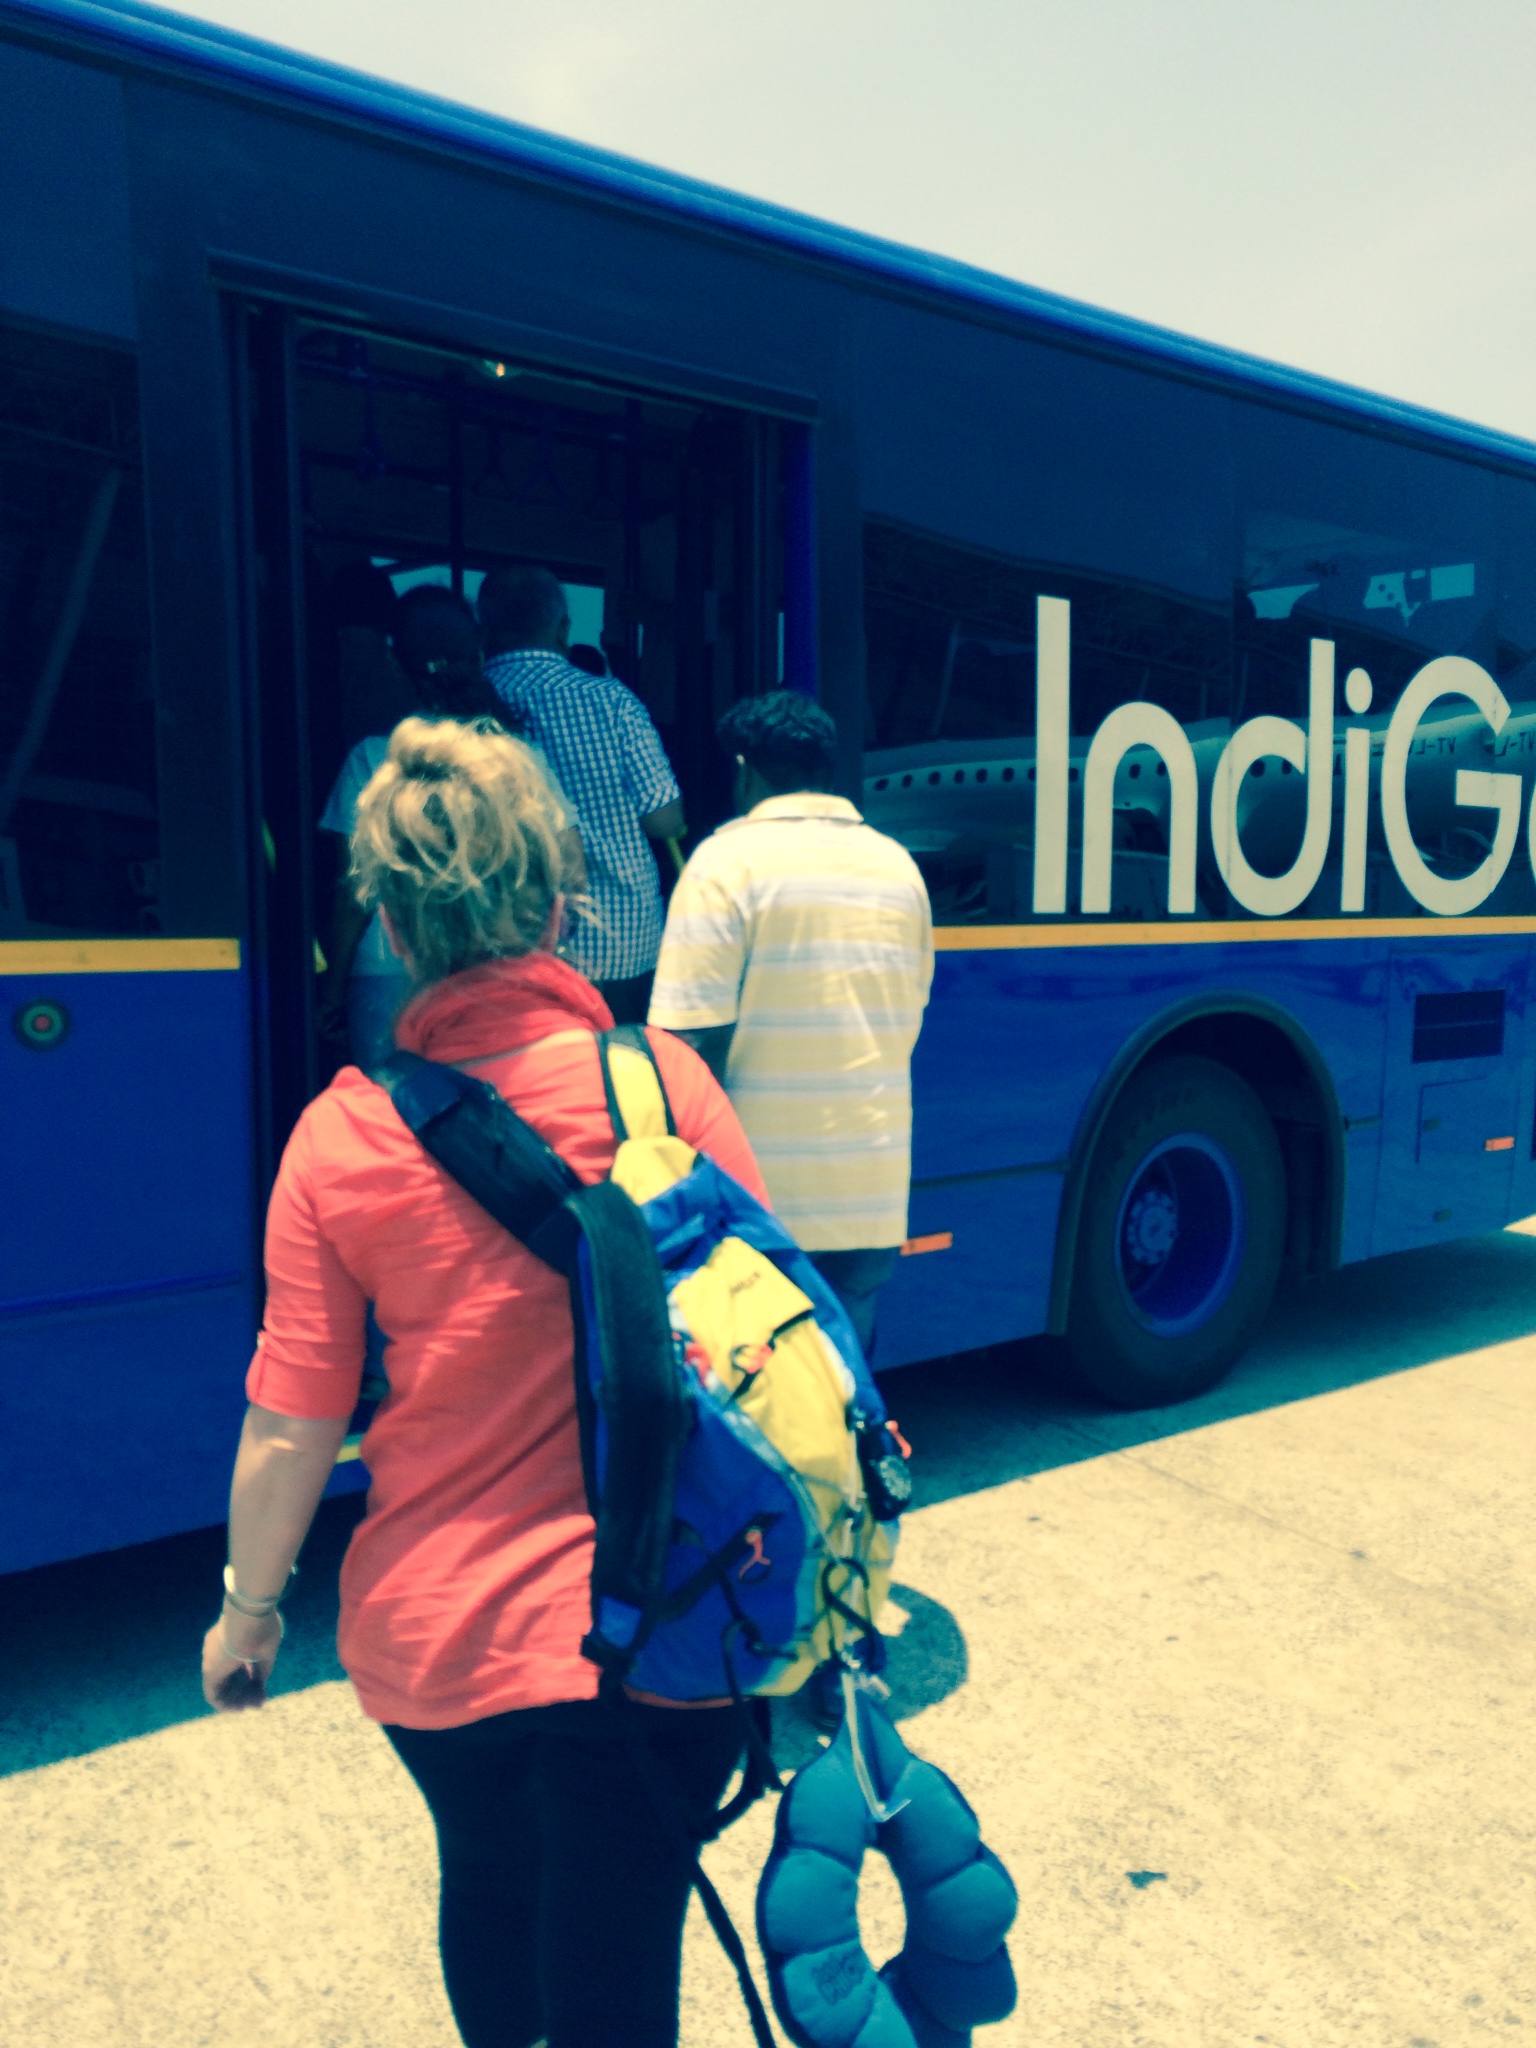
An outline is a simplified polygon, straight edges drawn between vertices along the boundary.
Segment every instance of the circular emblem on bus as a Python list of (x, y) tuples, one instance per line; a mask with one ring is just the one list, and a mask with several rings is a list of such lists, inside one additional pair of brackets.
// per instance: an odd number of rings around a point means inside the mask
[(13, 1015), (13, 1028), (16, 1036), (23, 1045), (35, 1050), (49, 1050), (61, 1044), (69, 1034), (71, 1019), (62, 1004), (47, 1000), (39, 1000), (21, 1006)]

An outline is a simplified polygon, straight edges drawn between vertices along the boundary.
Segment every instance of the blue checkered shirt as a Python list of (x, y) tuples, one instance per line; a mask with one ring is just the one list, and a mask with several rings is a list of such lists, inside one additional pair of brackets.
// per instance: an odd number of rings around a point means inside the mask
[(655, 967), (664, 919), (655, 857), (638, 820), (678, 798), (679, 788), (656, 730), (639, 698), (614, 678), (590, 676), (553, 651), (533, 649), (501, 654), (487, 661), (484, 674), (545, 754), (576, 815), (585, 851), (592, 916), (576, 918), (562, 951), (590, 980), (619, 980), (641, 975)]

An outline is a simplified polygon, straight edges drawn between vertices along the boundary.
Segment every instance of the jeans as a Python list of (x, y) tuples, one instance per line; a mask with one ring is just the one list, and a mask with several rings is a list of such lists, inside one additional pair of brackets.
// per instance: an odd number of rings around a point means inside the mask
[(813, 1264), (832, 1287), (850, 1319), (867, 1359), (872, 1359), (875, 1345), (876, 1304), (879, 1291), (894, 1273), (899, 1247), (821, 1251), (808, 1254)]
[(631, 1714), (689, 1810), (707, 1817), (741, 1758), (744, 1732), (737, 1708), (674, 1709), (584, 1701), (503, 1713), (459, 1727), (428, 1732), (388, 1726), (385, 1732), (426, 1799), (437, 1830), (441, 1868), (440, 1943), (446, 1990), (466, 2048), (526, 2048), (546, 2037), (550, 2048), (676, 2048), (682, 1937), (692, 1866), (656, 1812), (614, 1717)]
[(615, 1024), (644, 1024), (647, 1017), (654, 979), (654, 969), (640, 975), (614, 980), (598, 981), (595, 985), (612, 1013)]

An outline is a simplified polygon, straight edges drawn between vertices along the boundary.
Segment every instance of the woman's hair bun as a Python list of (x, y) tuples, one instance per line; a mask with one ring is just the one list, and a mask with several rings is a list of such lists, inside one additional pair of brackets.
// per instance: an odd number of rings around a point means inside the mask
[(569, 822), (558, 797), (530, 750), (489, 717), (466, 721), (416, 716), (401, 721), (391, 736), (387, 757), (360, 795), (351, 843), (351, 872), (361, 903), (385, 908), (411, 955), (414, 979), (424, 984), (488, 959), (526, 954), (539, 944), (564, 883), (562, 834)]

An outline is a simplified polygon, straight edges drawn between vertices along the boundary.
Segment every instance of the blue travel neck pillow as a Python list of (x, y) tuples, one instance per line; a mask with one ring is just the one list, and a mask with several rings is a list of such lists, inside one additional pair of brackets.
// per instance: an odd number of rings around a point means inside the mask
[[(951, 1780), (937, 1767), (912, 1755), (887, 1717), (865, 1694), (847, 1685), (844, 1722), (829, 1748), (794, 1777), (779, 1803), (773, 1847), (757, 1891), (757, 1928), (778, 2020), (796, 2048), (968, 2048), (973, 2027), (1001, 2020), (1014, 2009), (1017, 1991), (1004, 1939), (1017, 1911), (1017, 1891), (999, 1859), (982, 1843), (976, 1816)], [(901, 1887), (906, 1913), (906, 1945), (877, 1975), (861, 1944), (857, 1916), (858, 1881), (864, 1855), (872, 1847), (885, 1853)]]

